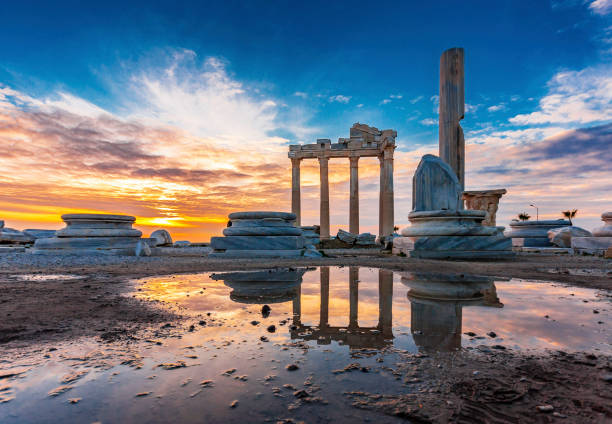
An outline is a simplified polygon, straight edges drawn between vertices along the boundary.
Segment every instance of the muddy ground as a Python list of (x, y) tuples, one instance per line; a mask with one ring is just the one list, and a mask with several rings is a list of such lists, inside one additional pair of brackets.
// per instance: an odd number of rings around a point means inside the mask
[[(478, 262), (420, 260), (382, 255), (375, 257), (352, 257), (293, 260), (230, 260), (215, 260), (203, 258), (150, 258), (108, 259), (91, 263), (73, 263), (66, 259), (36, 258), (11, 262), (7, 257), (0, 262), (0, 353), (5, 358), (28, 349), (41, 342), (68, 340), (83, 336), (96, 337), (102, 342), (127, 343), (160, 334), (160, 330), (189, 331), (189, 326), (198, 324), (180, 314), (180, 310), (124, 295), (136, 289), (130, 279), (154, 275), (276, 267), (333, 265), (346, 266), (381, 267), (402, 271), (460, 273), (561, 282), (577, 286), (608, 290), (612, 287), (612, 261), (592, 257), (544, 256), (520, 256), (512, 260)], [(539, 422), (612, 422), (612, 357), (590, 352), (551, 352), (546, 355), (532, 356), (504, 350), (484, 352), (467, 351), (426, 355), (409, 355), (403, 363), (392, 367), (395, 377), (417, 386), (413, 394), (346, 392), (354, 407), (374, 410), (413, 422), (508, 423)], [(35, 274), (72, 274), (80, 278), (36, 279)]]

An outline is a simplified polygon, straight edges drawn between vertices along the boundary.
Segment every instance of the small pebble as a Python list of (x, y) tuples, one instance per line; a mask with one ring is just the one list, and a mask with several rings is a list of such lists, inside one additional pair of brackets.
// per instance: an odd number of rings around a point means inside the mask
[(299, 367), (299, 366), (295, 364), (290, 364), (286, 366), (286, 369), (289, 371), (294, 371), (300, 368)]
[(230, 404), (230, 408), (235, 408), (237, 407), (239, 403), (238, 400), (233, 400)]
[(273, 333), (277, 330), (276, 329), (275, 325), (271, 325), (267, 327), (267, 331), (271, 333)]
[(548, 413), (552, 412), (554, 411), (554, 407), (551, 405), (541, 405), (536, 407), (539, 412)]

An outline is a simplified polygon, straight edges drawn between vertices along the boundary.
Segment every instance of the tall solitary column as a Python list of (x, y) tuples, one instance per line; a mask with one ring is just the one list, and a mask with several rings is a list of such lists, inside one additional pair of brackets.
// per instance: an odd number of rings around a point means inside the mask
[(358, 328), (358, 291), (359, 267), (349, 267), (349, 297), (350, 302), (349, 325), (349, 329)]
[(359, 195), (358, 172), (358, 165), (359, 157), (350, 157), (350, 193), (349, 216), (349, 232), (355, 234), (359, 234)]
[(383, 217), (382, 232), (383, 237), (393, 234), (394, 222), (394, 199), (393, 176), (393, 148), (389, 148), (384, 150), (382, 169), (382, 213)]
[(320, 165), (320, 239), (330, 239), (330, 220), (329, 197), (328, 172), (328, 164), (329, 158), (325, 157), (320, 157), (318, 158)]
[(298, 228), (301, 224), (301, 197), (300, 166), (301, 158), (291, 158), (292, 168), (292, 207), (292, 211), (296, 216), (296, 225)]
[(323, 329), (329, 326), (329, 291), (330, 271), (329, 267), (320, 267), (321, 292), (320, 297), (320, 321), (319, 328)]
[(383, 201), (384, 193), (383, 195), (384, 190), (383, 175), (383, 157), (382, 155), (378, 157), (379, 159), (380, 171), (379, 186), (379, 232), (378, 230), (379, 239), (384, 236), (383, 230), (383, 226), (384, 206)]
[(464, 50), (460, 48), (452, 48), (442, 53), (440, 60), (440, 82), (439, 115), (439, 155), (442, 160), (449, 164), (456, 174), (463, 190), (465, 186), (464, 164), (465, 160), (465, 145), (463, 131), (460, 125), (460, 120), (464, 118)]

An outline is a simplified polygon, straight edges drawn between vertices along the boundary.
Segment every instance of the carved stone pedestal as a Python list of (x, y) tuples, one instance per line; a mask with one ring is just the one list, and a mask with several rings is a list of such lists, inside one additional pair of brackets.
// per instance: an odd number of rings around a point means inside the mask
[(481, 210), (486, 212), (486, 216), (482, 224), (484, 226), (496, 226), (496, 213), (498, 209), (499, 201), (502, 196), (507, 193), (506, 189), (496, 189), (492, 190), (472, 191), (463, 191), (463, 199), (465, 202), (466, 209), (473, 210)]

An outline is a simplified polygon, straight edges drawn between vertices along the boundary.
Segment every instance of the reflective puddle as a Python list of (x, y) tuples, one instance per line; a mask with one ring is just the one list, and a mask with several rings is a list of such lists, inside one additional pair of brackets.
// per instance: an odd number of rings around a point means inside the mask
[[(187, 324), (169, 323), (163, 325), (157, 337), (112, 343), (88, 339), (37, 347), (17, 358), (0, 358), (0, 423), (53, 422), (274, 422), (285, 419), (309, 422), (327, 422), (348, 420), (394, 422), (401, 419), (354, 407), (354, 393), (426, 391), (417, 359), (442, 352), (455, 359), (467, 351), (487, 355), (502, 351), (538, 354), (548, 350), (573, 352), (584, 351), (612, 355), (610, 298), (595, 290), (575, 288), (557, 284), (450, 274), (423, 274), (354, 267), (325, 267), (165, 276), (139, 280), (133, 296), (160, 302), (160, 307), (175, 308), (188, 317)], [(413, 377), (399, 376), (395, 368), (415, 360)]]

